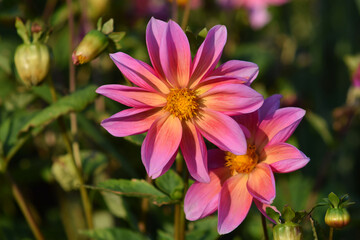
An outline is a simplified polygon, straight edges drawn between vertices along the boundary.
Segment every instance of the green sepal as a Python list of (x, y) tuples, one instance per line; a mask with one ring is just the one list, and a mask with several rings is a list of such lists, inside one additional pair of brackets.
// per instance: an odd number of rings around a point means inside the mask
[(18, 35), (23, 39), (24, 43), (28, 44), (32, 43), (30, 41), (29, 31), (28, 30), (22, 21), (19, 17), (17, 17), (15, 22), (15, 26), (17, 30)]
[(328, 196), (328, 198), (332, 207), (337, 208), (338, 208), (340, 201), (339, 197), (334, 193), (332, 191)]
[(97, 22), (97, 30), (100, 31), (101, 31), (102, 27), (102, 17), (100, 17)]
[(286, 222), (292, 222), (292, 221), (295, 217), (295, 213), (293, 209), (289, 206), (285, 206), (282, 212), (282, 217), (285, 221)]
[(113, 33), (114, 27), (114, 22), (112, 18), (110, 19), (106, 22), (103, 25), (101, 30), (105, 35), (106, 33), (106, 35), (111, 33), (112, 31)]
[(266, 209), (266, 213), (268, 216), (269, 217), (274, 220), (277, 224), (281, 224), (280, 219), (280, 214), (270, 207), (267, 207)]

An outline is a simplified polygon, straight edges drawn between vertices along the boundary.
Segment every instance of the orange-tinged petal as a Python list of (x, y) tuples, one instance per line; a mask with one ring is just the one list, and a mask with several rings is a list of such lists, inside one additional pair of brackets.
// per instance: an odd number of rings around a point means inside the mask
[(179, 145), (182, 137), (182, 128), (181, 123), (179, 119), (169, 114), (165, 114), (154, 122), (150, 128), (147, 135), (144, 140), (141, 150), (142, 160), (145, 167), (147, 171), (149, 176), (153, 177), (153, 175), (164, 169), (173, 156), (178, 150)]
[(249, 192), (248, 192), (246, 184), (248, 180), (248, 174), (239, 174), (229, 178), (224, 184), (221, 190), (220, 194), (218, 210), (218, 230), (219, 234), (225, 234), (233, 231), (236, 227), (240, 225), (245, 218), (250, 208), (253, 198)]
[(265, 163), (259, 163), (251, 173), (249, 173), (249, 178), (247, 184), (247, 188), (250, 194), (255, 198), (262, 202), (262, 203), (271, 204), (276, 195), (274, 175), (269, 165)]

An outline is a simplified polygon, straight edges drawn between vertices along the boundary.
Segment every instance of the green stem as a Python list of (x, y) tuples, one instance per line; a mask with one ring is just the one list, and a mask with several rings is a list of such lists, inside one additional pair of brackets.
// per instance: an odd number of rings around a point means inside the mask
[(177, 22), (178, 20), (178, 9), (177, 0), (172, 0), (172, 4), (171, 8), (172, 16), (173, 21)]
[[(175, 203), (175, 207), (174, 212), (175, 210), (174, 219), (174, 239), (177, 240), (184, 240), (185, 238), (185, 233), (186, 225), (185, 214), (183, 210), (184, 199), (183, 201), (183, 198), (182, 201), (176, 204)], [(188, 188), (188, 180), (189, 174), (186, 168), (184, 170), (183, 165), (183, 161), (184, 161), (182, 157), (176, 159), (176, 170), (181, 177), (182, 175), (184, 182), (184, 196)]]
[(309, 217), (312, 228), (312, 229), (314, 240), (318, 240), (318, 239), (315, 226), (313, 218), (311, 216)]
[(189, 18), (190, 14), (191, 4), (192, 0), (188, 0), (185, 7), (185, 11), (184, 12), (181, 26), (184, 31), (185, 31)]
[(12, 178), (9, 172), (6, 172), (6, 176), (9, 181), (11, 184), (12, 192), (16, 201), (18, 204), (22, 212), (34, 235), (37, 240), (43, 240), (45, 239), (36, 223), (34, 218), (30, 211), (30, 210), (20, 190), (15, 182)]
[(333, 238), (333, 232), (334, 228), (332, 227), (330, 227), (329, 234), (329, 240), (332, 240)]
[(260, 213), (261, 217), (262, 227), (263, 228), (264, 236), (265, 240), (269, 240), (269, 238), (266, 224), (266, 220), (263, 214)]
[[(83, 177), (81, 171), (76, 163), (75, 157), (70, 138), (67, 133), (66, 129), (66, 125), (64, 119), (61, 117), (59, 117), (58, 122), (60, 128), (61, 134), (64, 140), (66, 148), (71, 157), (72, 162), (74, 169), (75, 167), (77, 177), (80, 183), (79, 189), (80, 191), (83, 206), (86, 218), (87, 224), (89, 229), (93, 229), (92, 213), (92, 209), (89, 197), (88, 196), (85, 186), (84, 187), (85, 182)], [(49, 85), (53, 101), (53, 102), (57, 101), (56, 91), (54, 87), (53, 82), (51, 78), (49, 78)]]

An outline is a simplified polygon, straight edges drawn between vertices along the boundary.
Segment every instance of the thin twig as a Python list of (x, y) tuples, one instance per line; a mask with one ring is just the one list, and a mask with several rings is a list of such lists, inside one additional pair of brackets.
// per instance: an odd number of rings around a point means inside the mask
[(5, 174), (10, 183), (12, 188), (12, 192), (16, 201), (18, 204), (22, 212), (34, 235), (37, 240), (43, 240), (45, 239), (36, 223), (36, 222), (20, 190), (8, 171)]
[(182, 24), (181, 25), (182, 28), (185, 32), (186, 26), (187, 26), (190, 14), (192, 0), (188, 0), (186, 4), (185, 9), (182, 20)]
[(260, 213), (261, 217), (262, 226), (265, 240), (269, 240), (269, 238), (266, 224), (266, 220), (263, 214)]
[(172, 20), (176, 22), (178, 21), (178, 9), (177, 0), (172, 0), (171, 10), (172, 14)]
[(315, 226), (313, 218), (311, 216), (309, 217), (312, 228), (312, 229), (314, 240), (318, 240), (318, 236), (317, 235)]

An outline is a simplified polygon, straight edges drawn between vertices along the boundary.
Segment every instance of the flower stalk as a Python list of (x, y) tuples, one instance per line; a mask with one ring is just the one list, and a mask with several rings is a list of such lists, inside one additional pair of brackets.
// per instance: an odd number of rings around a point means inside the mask
[(20, 208), (20, 209), (24, 216), (27, 222), (30, 227), (32, 232), (37, 240), (43, 240), (45, 239), (38, 226), (30, 210), (28, 205), (15, 181), (12, 178), (9, 172), (6, 172), (6, 176), (9, 181), (11, 185), (13, 195), (16, 201)]
[(266, 240), (270, 240), (269, 239), (266, 223), (266, 220), (263, 214), (260, 213), (261, 217), (262, 226), (264, 235), (264, 239)]

